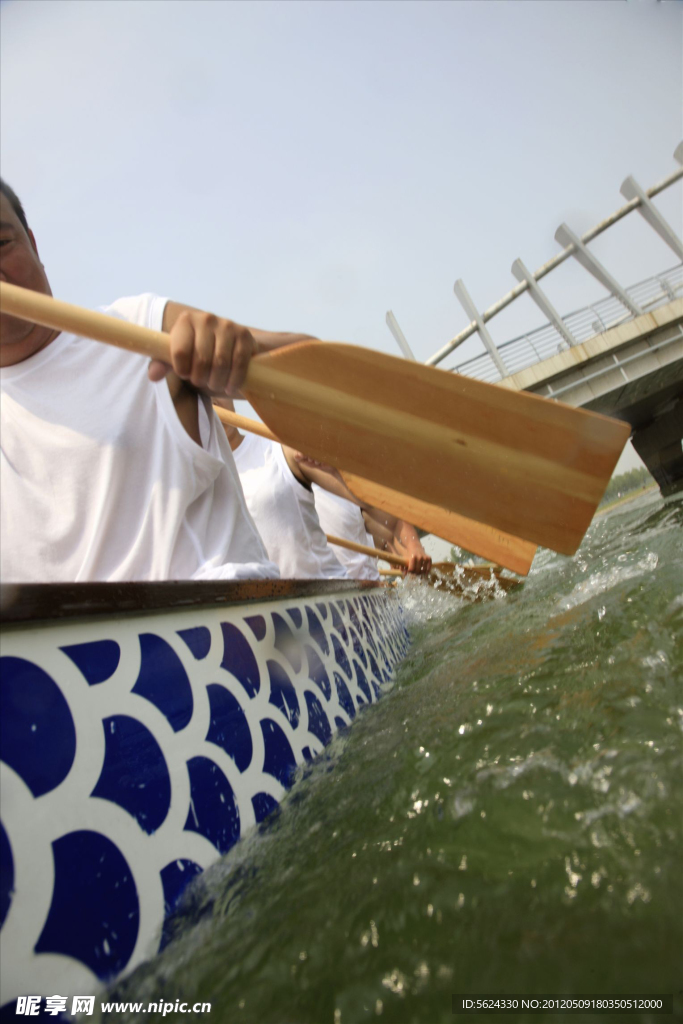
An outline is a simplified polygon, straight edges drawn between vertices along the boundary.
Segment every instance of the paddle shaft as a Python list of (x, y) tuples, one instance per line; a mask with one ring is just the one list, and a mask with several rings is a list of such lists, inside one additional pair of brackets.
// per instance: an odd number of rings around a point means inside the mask
[(168, 334), (139, 326), (117, 318), (58, 300), (50, 296), (0, 281), (0, 307), (2, 311), (37, 324), (91, 338), (123, 349), (166, 362), (170, 362), (170, 347)]
[[(0, 282), (0, 308), (3, 312), (40, 325), (83, 336), (167, 363), (171, 363), (169, 335), (101, 313), (58, 300), (51, 296), (4, 282)], [(259, 392), (281, 386), (280, 375), (267, 365), (259, 366), (251, 359), (247, 373), (249, 387)]]
[(409, 564), (408, 558), (400, 556), (365, 545), (331, 535), (326, 535), (327, 539), (330, 544), (386, 561), (390, 564), (407, 568)]
[[(330, 544), (338, 546), (376, 558), (381, 559), (393, 565), (407, 567), (409, 563), (407, 558), (389, 553), (372, 547), (328, 534), (327, 539)], [(458, 567), (454, 562), (439, 562), (433, 564), (432, 568), (444, 572), (452, 572)], [(491, 565), (485, 566), (465, 567), (477, 575), (490, 575)], [(386, 573), (391, 570), (379, 570)]]
[(264, 424), (226, 409), (214, 403), (213, 408), (215, 413), (224, 425), (231, 426), (244, 431), (252, 433), (279, 444), (278, 438)]

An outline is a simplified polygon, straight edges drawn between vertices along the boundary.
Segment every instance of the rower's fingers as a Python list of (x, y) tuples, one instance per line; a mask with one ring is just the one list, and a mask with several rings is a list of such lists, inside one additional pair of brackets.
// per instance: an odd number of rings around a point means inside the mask
[(224, 395), (227, 389), (233, 362), (235, 347), (235, 336), (239, 326), (228, 320), (222, 319), (217, 322), (215, 333), (215, 344), (213, 354), (213, 361), (208, 380), (208, 386), (211, 392), (217, 395)]
[(249, 363), (254, 352), (255, 344), (254, 339), (248, 328), (235, 324), (234, 342), (232, 350), (231, 369), (225, 392), (230, 395), (237, 396), (245, 380)]
[(169, 365), (159, 360), (152, 359), (148, 366), (148, 374), (149, 380), (156, 383), (164, 379), (169, 371)]
[(213, 314), (194, 314), (193, 321), (194, 335), (192, 351), (192, 365), (189, 379), (194, 387), (201, 389), (207, 388), (214, 364), (214, 354), (218, 324), (218, 320)]
[(422, 548), (417, 554), (417, 563), (418, 567), (417, 571), (421, 574), (426, 574), (431, 566), (431, 560), (424, 550)]
[(171, 354), (171, 366), (179, 378), (186, 380), (191, 378), (193, 363), (195, 336), (195, 329), (191, 315), (188, 311), (183, 311), (178, 318), (171, 330), (169, 336), (169, 342)]
[(421, 575), (430, 572), (432, 561), (430, 556), (422, 550), (408, 555), (409, 564), (407, 572)]

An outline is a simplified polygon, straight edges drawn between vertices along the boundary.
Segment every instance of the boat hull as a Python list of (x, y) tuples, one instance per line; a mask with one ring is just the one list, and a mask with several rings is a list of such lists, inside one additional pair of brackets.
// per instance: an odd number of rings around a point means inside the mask
[(164, 941), (164, 924), (189, 882), (275, 809), (294, 780), (298, 766), (318, 755), (337, 730), (348, 726), (362, 707), (377, 701), (409, 643), (397, 593), (390, 588), (344, 583), (284, 583), (150, 585), (26, 587), (3, 593), (5, 619), (0, 662), (0, 808), (2, 814), (0, 912), (0, 1004), (28, 994), (88, 995), (156, 953)]

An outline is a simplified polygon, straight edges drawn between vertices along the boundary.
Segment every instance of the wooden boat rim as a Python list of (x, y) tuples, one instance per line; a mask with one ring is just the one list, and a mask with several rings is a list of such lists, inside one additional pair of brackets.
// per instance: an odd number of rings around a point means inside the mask
[(245, 581), (188, 581), (8, 584), (0, 584), (0, 619), (3, 625), (30, 624), (47, 620), (123, 616), (131, 614), (151, 613), (166, 609), (195, 609), (210, 606), (218, 607), (271, 601), (326, 597), (336, 594), (347, 595), (363, 591), (388, 589), (392, 584), (374, 581), (337, 579), (327, 580), (271, 580)]

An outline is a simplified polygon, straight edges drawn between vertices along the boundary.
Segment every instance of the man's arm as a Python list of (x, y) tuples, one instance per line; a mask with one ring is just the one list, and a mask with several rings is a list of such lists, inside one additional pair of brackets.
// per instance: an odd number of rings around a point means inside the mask
[(367, 528), (379, 548), (407, 558), (409, 562), (407, 572), (420, 574), (430, 572), (432, 560), (423, 547), (416, 530), (412, 525), (389, 514), (379, 509), (363, 508), (363, 514)]
[(339, 472), (332, 467), (304, 457), (290, 448), (283, 446), (283, 450), (289, 466), (296, 478), (306, 486), (316, 483), (324, 489), (345, 498), (360, 507), (368, 529), (380, 550), (388, 550), (409, 559), (408, 573), (427, 573), (431, 568), (431, 559), (425, 551), (413, 526), (379, 509), (371, 507), (362, 502), (350, 491)]
[[(178, 378), (198, 389), (212, 393), (238, 395), (245, 378), (249, 362), (253, 355), (301, 340), (315, 340), (308, 335), (252, 329), (228, 319), (169, 300), (164, 311), (162, 329), (170, 335), (171, 357), (171, 369)], [(157, 381), (163, 379), (170, 370), (167, 364), (153, 359), (149, 370), (150, 380)]]
[(290, 469), (299, 482), (310, 489), (312, 484), (316, 484), (322, 488), (363, 508), (363, 503), (350, 491), (338, 470), (331, 466), (310, 458), (288, 446), (282, 444), (282, 449)]

